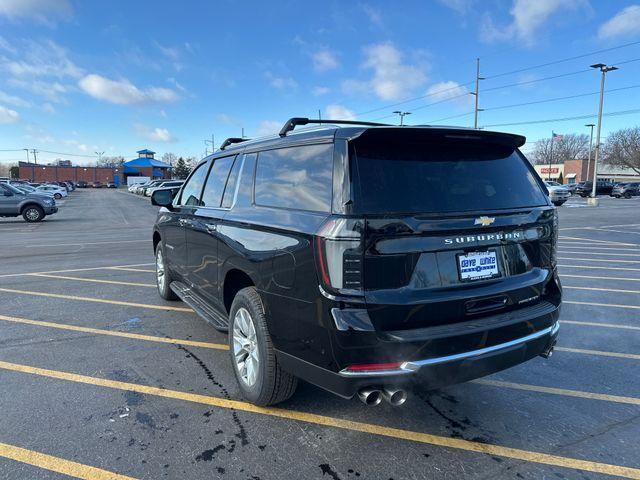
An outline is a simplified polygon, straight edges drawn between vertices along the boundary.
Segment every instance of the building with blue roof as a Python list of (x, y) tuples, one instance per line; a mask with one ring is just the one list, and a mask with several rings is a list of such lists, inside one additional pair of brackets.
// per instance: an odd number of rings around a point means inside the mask
[(123, 166), (124, 181), (126, 182), (128, 177), (139, 176), (149, 177), (153, 179), (170, 179), (171, 177), (172, 166), (171, 165), (154, 158), (156, 152), (147, 149), (143, 149), (136, 152), (138, 157), (124, 163)]

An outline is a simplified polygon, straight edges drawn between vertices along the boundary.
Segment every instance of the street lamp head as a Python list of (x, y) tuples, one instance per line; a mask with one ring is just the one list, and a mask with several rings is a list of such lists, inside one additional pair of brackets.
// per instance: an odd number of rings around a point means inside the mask
[(602, 69), (600, 68), (605, 67), (605, 64), (601, 63), (597, 63), (597, 64), (590, 65), (591, 68)]
[(585, 124), (586, 127), (595, 127), (595, 124)]
[(403, 113), (400, 111), (395, 111), (392, 113), (400, 115), (401, 114)]
[(618, 67), (613, 66), (605, 68), (605, 71), (614, 71), (619, 69)]

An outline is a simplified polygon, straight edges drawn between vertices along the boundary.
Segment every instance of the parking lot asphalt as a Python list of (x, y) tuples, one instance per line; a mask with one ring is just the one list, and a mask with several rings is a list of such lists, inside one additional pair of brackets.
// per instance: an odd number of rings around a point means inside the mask
[(565, 294), (558, 348), (551, 359), (540, 358), (484, 379), (432, 392), (415, 389), (403, 407), (367, 407), (355, 399), (347, 401), (303, 383), (293, 398), (275, 408), (259, 408), (244, 402), (236, 386), (223, 333), (217, 333), (181, 302), (164, 302), (156, 293), (150, 233), (157, 209), (146, 199), (114, 190), (77, 190), (61, 203), (60, 212), (35, 225), (16, 219), (0, 219), (0, 479), (158, 479), (279, 479), (284, 478), (353, 479), (486, 478), (560, 479), (640, 478), (640, 204), (640, 199), (601, 199), (600, 208), (587, 208), (585, 199), (573, 198), (560, 209), (559, 265)]

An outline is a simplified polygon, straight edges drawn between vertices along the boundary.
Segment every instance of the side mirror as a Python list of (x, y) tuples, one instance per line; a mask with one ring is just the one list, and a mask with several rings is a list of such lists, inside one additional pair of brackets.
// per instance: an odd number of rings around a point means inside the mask
[(167, 208), (167, 209), (171, 209), (174, 195), (173, 195), (171, 190), (157, 190), (152, 193), (151, 200), (152, 205), (154, 205)]

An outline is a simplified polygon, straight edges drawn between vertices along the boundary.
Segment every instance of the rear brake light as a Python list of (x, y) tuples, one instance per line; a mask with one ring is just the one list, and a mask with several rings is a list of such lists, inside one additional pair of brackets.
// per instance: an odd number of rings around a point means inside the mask
[(357, 364), (348, 366), (344, 371), (353, 372), (375, 372), (393, 370), (399, 370), (404, 362), (390, 362), (388, 363), (364, 364)]
[(324, 287), (347, 294), (360, 294), (362, 290), (362, 280), (363, 270), (362, 266), (363, 256), (362, 234), (364, 221), (360, 219), (337, 218), (339, 219), (330, 219), (320, 228), (315, 239), (316, 256), (321, 279)]

